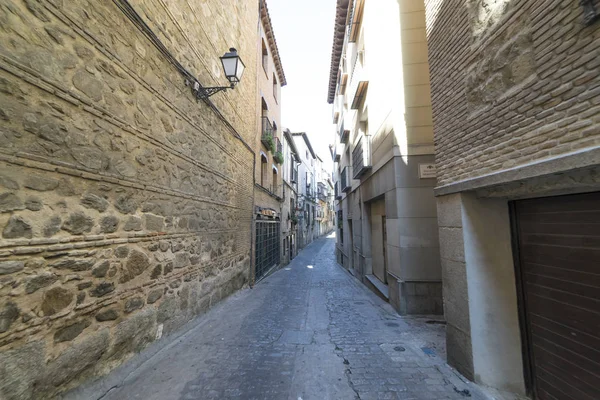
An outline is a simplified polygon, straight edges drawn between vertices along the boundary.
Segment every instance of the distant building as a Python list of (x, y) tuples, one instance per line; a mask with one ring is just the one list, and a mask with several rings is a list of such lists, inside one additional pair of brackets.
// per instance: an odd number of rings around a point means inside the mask
[(315, 215), (317, 206), (316, 189), (316, 170), (317, 158), (306, 133), (292, 133), (299, 156), (300, 162), (298, 169), (298, 206), (299, 210), (298, 219), (299, 223), (298, 228), (298, 238), (299, 248), (303, 248), (310, 243), (316, 238), (316, 222)]
[(287, 129), (284, 130), (283, 151), (284, 162), (282, 168), (283, 169), (284, 195), (281, 214), (282, 222), (282, 264), (287, 264), (297, 255), (298, 249), (298, 188), (298, 166), (300, 159), (294, 140), (290, 131)]
[(333, 211), (333, 184), (331, 180), (331, 174), (324, 165), (326, 163), (317, 156), (317, 166), (316, 170), (317, 182), (317, 209), (316, 213), (317, 227), (316, 235), (319, 237), (329, 233), (333, 230)]
[(442, 288), (435, 201), (433, 190), (436, 183), (435, 174), (431, 174), (434, 162), (433, 132), (423, 3), (418, 1), (374, 0), (338, 0), (334, 34), (328, 100), (331, 105), (335, 135), (332, 151), (335, 163), (334, 173), (337, 217), (337, 258), (340, 263), (370, 288), (386, 299), (402, 314), (442, 314)]
[(261, 112), (256, 131), (253, 146), (256, 155), (255, 176), (253, 229), (254, 257), (254, 281), (259, 280), (281, 262), (282, 246), (282, 220), (281, 209), (284, 198), (284, 187), (282, 177), (283, 161), (283, 132), (281, 128), (281, 100), (280, 89), (286, 82), (267, 6), (265, 0), (260, 0), (260, 16), (257, 67), (257, 109)]

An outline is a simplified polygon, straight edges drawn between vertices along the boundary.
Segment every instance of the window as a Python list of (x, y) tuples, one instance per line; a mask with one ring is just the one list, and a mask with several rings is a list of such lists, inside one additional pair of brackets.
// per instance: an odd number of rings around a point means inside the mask
[(277, 101), (277, 91), (278, 93), (277, 80), (275, 74), (273, 74), (273, 95), (276, 101)]
[(277, 170), (274, 168), (273, 167), (272, 174), (272, 188), (271, 192), (275, 194), (277, 194), (278, 184), (277, 174)]
[(262, 154), (261, 155), (261, 173), (260, 182), (261, 186), (265, 187), (267, 183), (267, 177), (268, 169), (267, 165), (268, 161), (266, 155)]
[(262, 40), (262, 65), (265, 72), (266, 73), (268, 73), (268, 53), (267, 48), (265, 44), (264, 40)]

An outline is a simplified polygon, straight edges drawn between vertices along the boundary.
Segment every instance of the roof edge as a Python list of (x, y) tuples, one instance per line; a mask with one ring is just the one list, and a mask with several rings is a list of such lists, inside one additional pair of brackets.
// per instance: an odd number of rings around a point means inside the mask
[(329, 82), (328, 93), (328, 103), (332, 104), (334, 99), (337, 82), (337, 78), (341, 56), (343, 49), (346, 27), (346, 23), (349, 9), (352, 4), (350, 0), (337, 0), (335, 24), (334, 29), (332, 51)]
[(265, 33), (271, 52), (272, 56), (277, 72), (280, 82), (281, 87), (287, 85), (287, 83), (282, 65), (276, 40), (272, 25), (272, 22), (269, 14), (267, 5), (265, 0), (260, 0), (260, 15), (261, 21), (264, 27)]

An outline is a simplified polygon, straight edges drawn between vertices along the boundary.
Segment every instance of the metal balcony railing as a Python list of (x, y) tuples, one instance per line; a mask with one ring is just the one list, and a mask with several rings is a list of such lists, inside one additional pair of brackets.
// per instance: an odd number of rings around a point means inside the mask
[(282, 153), (283, 151), (282, 144), (279, 138), (280, 137), (275, 137), (276, 151)]
[(359, 178), (372, 168), (371, 156), (370, 141), (370, 137), (363, 134), (356, 144), (352, 151), (352, 156), (353, 178), (358, 179)]
[(269, 117), (261, 117), (262, 126), (262, 130), (261, 139), (262, 143), (270, 150), (269, 137), (273, 140), (274, 140), (273, 135), (273, 127), (271, 123), (268, 118)]

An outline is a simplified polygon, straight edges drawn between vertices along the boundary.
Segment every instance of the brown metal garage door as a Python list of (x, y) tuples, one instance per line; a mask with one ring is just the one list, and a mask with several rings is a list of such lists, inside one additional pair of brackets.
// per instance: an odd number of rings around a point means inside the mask
[(515, 205), (519, 249), (518, 253), (523, 300), (523, 315), (534, 395), (540, 400), (600, 400), (600, 192), (586, 194), (563, 196), (517, 201)]

